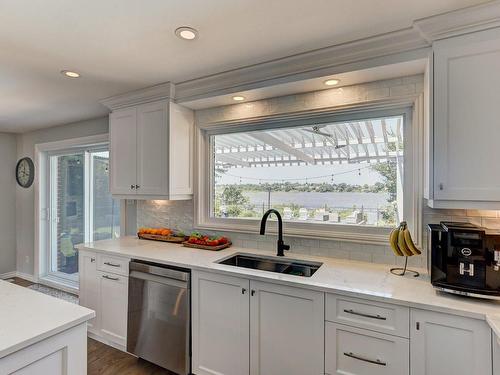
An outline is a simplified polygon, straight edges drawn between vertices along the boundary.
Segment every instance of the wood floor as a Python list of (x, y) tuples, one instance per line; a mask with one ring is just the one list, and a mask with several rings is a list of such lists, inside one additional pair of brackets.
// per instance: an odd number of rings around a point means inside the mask
[[(92, 339), (88, 338), (88, 367), (87, 374), (90, 375), (175, 375), (175, 374), (151, 363), (128, 354), (111, 347)], [(14, 277), (14, 284), (26, 287), (34, 284), (21, 278)]]

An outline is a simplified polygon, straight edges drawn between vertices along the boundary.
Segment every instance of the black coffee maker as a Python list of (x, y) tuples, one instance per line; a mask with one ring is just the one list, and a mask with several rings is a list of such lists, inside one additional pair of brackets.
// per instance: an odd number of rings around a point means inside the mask
[(483, 228), (469, 223), (449, 222), (442, 222), (438, 224), (428, 224), (429, 234), (428, 238), (431, 251), (431, 281), (433, 286), (444, 291), (464, 295), (485, 298), (500, 298), (500, 235), (496, 233), (489, 233)]

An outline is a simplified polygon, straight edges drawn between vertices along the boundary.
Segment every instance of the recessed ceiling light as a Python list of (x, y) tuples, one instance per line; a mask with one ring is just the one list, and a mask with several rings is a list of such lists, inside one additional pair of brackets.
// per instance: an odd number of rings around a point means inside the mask
[(175, 30), (176, 37), (177, 36), (182, 39), (187, 40), (193, 40), (197, 38), (198, 36), (198, 32), (196, 29), (189, 27), (180, 27)]
[(245, 99), (245, 97), (243, 96), (234, 96), (231, 98), (235, 101), (244, 101)]
[(81, 75), (79, 73), (72, 71), (66, 70), (62, 70), (61, 73), (62, 74), (67, 77), (72, 78), (79, 78)]
[(328, 86), (334, 86), (339, 84), (340, 82), (340, 80), (338, 79), (329, 79), (325, 81), (324, 80), (324, 84)]

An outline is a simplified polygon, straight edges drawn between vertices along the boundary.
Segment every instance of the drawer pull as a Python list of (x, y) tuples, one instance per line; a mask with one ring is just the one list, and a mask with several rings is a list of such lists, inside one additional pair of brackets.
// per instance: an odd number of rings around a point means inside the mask
[(346, 313), (350, 314), (364, 317), (369, 318), (381, 320), (387, 320), (387, 318), (379, 315), (372, 315), (358, 312), (354, 311), (351, 309), (344, 309), (343, 311)]
[(120, 264), (116, 264), (109, 262), (104, 262), (104, 266), (105, 265), (113, 267), (117, 267), (118, 268), (122, 266)]
[(378, 365), (383, 366), (387, 366), (387, 363), (382, 361), (378, 359), (374, 360), (366, 358), (363, 357), (352, 353), (353, 352), (344, 352), (344, 355), (351, 358), (362, 361)]
[(103, 275), (102, 277), (106, 279), (114, 281), (118, 281), (119, 279), (118, 277), (114, 278), (116, 277), (111, 277), (107, 275)]

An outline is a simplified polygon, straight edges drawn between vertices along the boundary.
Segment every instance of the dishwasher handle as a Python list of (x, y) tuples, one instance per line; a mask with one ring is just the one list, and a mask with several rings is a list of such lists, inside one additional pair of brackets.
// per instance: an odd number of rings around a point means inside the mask
[(132, 260), (129, 265), (130, 271), (137, 271), (143, 273), (155, 275), (162, 277), (166, 277), (172, 279), (188, 282), (190, 278), (190, 270), (179, 269), (172, 267), (166, 267), (162, 265), (154, 263), (144, 261)]
[(182, 281), (166, 277), (159, 276), (152, 274), (145, 273), (137, 271), (131, 271), (129, 277), (135, 279), (158, 283), (161, 284), (175, 287), (185, 289), (189, 289), (189, 283), (186, 281)]

